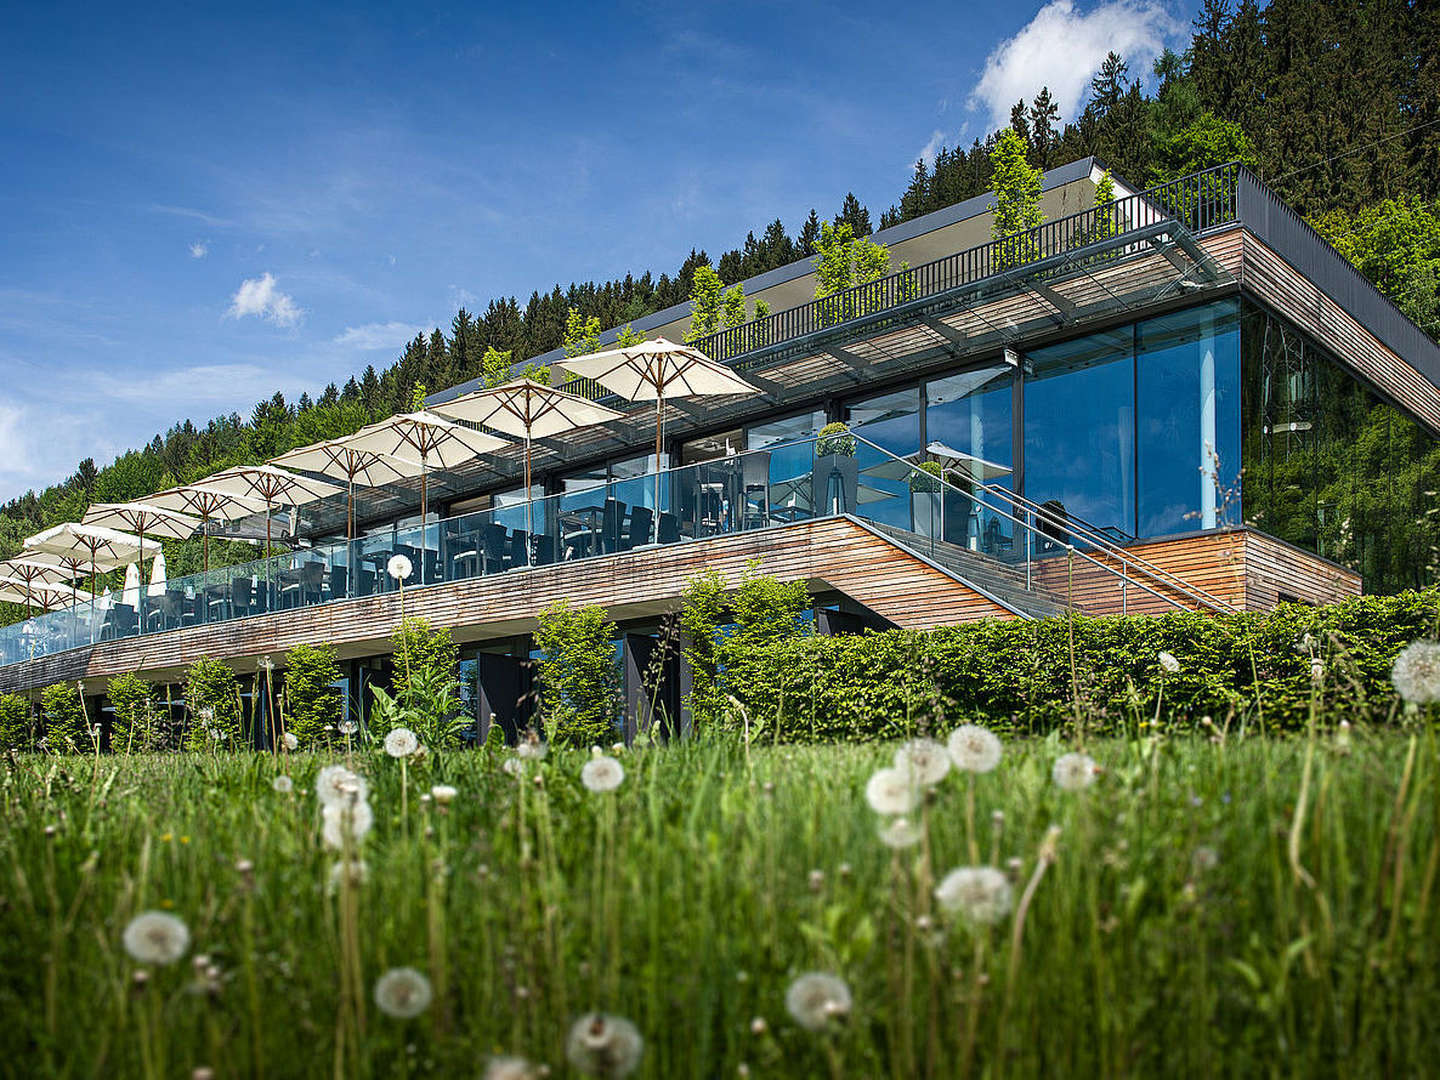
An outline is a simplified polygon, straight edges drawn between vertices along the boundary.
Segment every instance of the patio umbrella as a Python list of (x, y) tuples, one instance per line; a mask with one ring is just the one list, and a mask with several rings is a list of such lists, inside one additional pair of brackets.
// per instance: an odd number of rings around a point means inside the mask
[(93, 642), (95, 601), (95, 578), (100, 568), (108, 570), (123, 566), (158, 550), (158, 545), (144, 540), (134, 535), (99, 526), (68, 522), (49, 529), (26, 539), (25, 546), (38, 552), (73, 558), (88, 556), (91, 581), (91, 633)]
[(249, 497), (263, 502), (266, 516), (266, 558), (270, 554), (272, 521), (271, 510), (274, 504), (288, 504), (293, 508), (305, 503), (340, 494), (342, 488), (327, 482), (304, 476), (270, 465), (248, 465), (232, 467), (205, 478), (198, 483), (208, 490), (219, 491), (239, 497)]
[(499, 385), (478, 390), (434, 407), (433, 411), (450, 418), (479, 424), (507, 434), (524, 438), (524, 487), (527, 503), (527, 533), (533, 533), (530, 516), (532, 441), (622, 418), (622, 414), (578, 395), (522, 377)]
[(203, 568), (208, 573), (208, 543), (209, 523), (213, 520), (230, 520), (250, 516), (260, 511), (264, 504), (259, 500), (209, 488), (202, 483), (185, 485), (141, 497), (134, 502), (199, 517), (202, 532)]
[(270, 460), (273, 465), (345, 479), (347, 486), (347, 538), (354, 538), (354, 489), (357, 482), (366, 487), (377, 487), (397, 480), (419, 475), (424, 470), (420, 464), (406, 459), (346, 445), (344, 439), (334, 439), (293, 450)]
[(463, 427), (437, 415), (422, 411), (397, 415), (360, 429), (352, 435), (337, 441), (350, 448), (384, 455), (391, 458), (418, 459), (421, 466), (421, 522), (425, 523), (427, 512), (426, 476), (430, 468), (451, 469), (507, 445), (506, 441), (495, 436)]
[[(143, 540), (148, 536), (156, 538), (186, 539), (202, 526), (201, 520), (174, 510), (139, 502), (111, 504), (92, 504), (81, 520), (86, 524), (133, 531)], [(140, 606), (139, 615), (142, 626), (144, 622), (143, 598), (138, 598)]]
[(25, 604), (28, 614), (31, 607), (37, 604), (45, 611), (77, 601), (79, 594), (77, 590), (67, 585), (34, 581), (8, 574), (0, 574), (0, 600)]
[(165, 557), (162, 550), (153, 558), (149, 585), (146, 592), (148, 596), (159, 596), (164, 594), (166, 590), (166, 574)]
[(628, 401), (656, 401), (656, 489), (655, 526), (658, 537), (660, 502), (660, 463), (663, 446), (663, 406), (665, 398), (750, 394), (760, 392), (730, 368), (713, 360), (694, 347), (674, 343), (661, 337), (633, 345), (562, 360), (557, 366), (578, 376), (591, 379)]

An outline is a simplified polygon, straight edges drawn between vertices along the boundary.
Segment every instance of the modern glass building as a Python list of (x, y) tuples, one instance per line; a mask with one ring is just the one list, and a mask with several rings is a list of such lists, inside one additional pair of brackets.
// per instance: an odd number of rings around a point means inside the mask
[[(483, 719), (527, 686), (528, 636), (540, 608), (557, 599), (603, 604), (621, 627), (628, 671), (655, 647), (657, 626), (695, 572), (712, 567), (736, 580), (746, 565), (808, 583), (824, 630), (1047, 616), (1071, 607), (1090, 614), (1261, 608), (1286, 599), (1310, 603), (1431, 583), (1440, 535), (1440, 349), (1251, 175), (1230, 165), (1093, 206), (1101, 164), (1084, 159), (1045, 174), (1045, 224), (1018, 240), (991, 242), (989, 200), (980, 198), (876, 234), (910, 269), (816, 301), (813, 265), (803, 260), (744, 283), (776, 313), (694, 342), (754, 385), (755, 394), (666, 402), (662, 459), (655, 461), (653, 403), (630, 404), (579, 385), (624, 414), (620, 420), (535, 444), (533, 486), (526, 492), (518, 444), (429, 479), (429, 519), (420, 522), (418, 485), (402, 481), (360, 493), (358, 540), (345, 540), (346, 502), (332, 499), (307, 507), (286, 555), (166, 585), (167, 597), (119, 619), (125, 598), (0, 629), (0, 690), (141, 670), (163, 680), (200, 655), (222, 655), (241, 669), (303, 641), (334, 640), (349, 661), (352, 690), (381, 679), (400, 599), (379, 568), (396, 551), (412, 557), (419, 579), (406, 589), (406, 611), (450, 628), (463, 647), (467, 700)], [(645, 337), (684, 338), (691, 311), (683, 304), (635, 322)], [(439, 405), (474, 388), (468, 383), (431, 396)]]

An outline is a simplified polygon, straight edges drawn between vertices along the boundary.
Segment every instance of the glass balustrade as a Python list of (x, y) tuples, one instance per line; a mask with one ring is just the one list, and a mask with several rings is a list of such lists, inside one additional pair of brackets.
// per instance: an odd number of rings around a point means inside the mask
[[(1041, 592), (1059, 576), (1036, 570), (1043, 559), (1088, 546), (1081, 538), (1061, 537), (1026, 508), (985, 487), (939, 479), (859, 435), (797, 440), (688, 466), (603, 482), (573, 491), (285, 553), (129, 590), (111, 590), (68, 609), (34, 616), (0, 629), (0, 664), (12, 664), (70, 649), (149, 634), (391, 593), (400, 586), (388, 571), (393, 556), (404, 555), (412, 566), (405, 588), (419, 588), (764, 528), (846, 513), (897, 534), (908, 546), (964, 572), (957, 561), (977, 557), (1005, 567), (1006, 577), (988, 579), (994, 587)], [(1092, 591), (1099, 595), (1126, 585), (1114, 571), (1086, 555)]]

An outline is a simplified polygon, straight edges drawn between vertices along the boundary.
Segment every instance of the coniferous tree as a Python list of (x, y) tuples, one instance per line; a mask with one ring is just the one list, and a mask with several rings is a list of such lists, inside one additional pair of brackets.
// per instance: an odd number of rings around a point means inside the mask
[(1022, 98), (1012, 107), (1010, 117), (1010, 129), (1016, 133), (1026, 145), (1028, 151), (1031, 139), (1031, 132), (1028, 118), (1026, 101)]
[(816, 254), (821, 233), (821, 228), (816, 211), (812, 208), (806, 221), (801, 231), (798, 243), (799, 252), (802, 257), (808, 257)]
[(1031, 136), (1031, 144), (1036, 162), (1042, 170), (1049, 167), (1053, 150), (1058, 137), (1059, 112), (1046, 85), (1042, 87), (1029, 111), (1029, 117)]
[(845, 196), (841, 210), (834, 220), (835, 225), (849, 225), (854, 236), (859, 237), (867, 236), (873, 231), (868, 211), (858, 200), (852, 191)]

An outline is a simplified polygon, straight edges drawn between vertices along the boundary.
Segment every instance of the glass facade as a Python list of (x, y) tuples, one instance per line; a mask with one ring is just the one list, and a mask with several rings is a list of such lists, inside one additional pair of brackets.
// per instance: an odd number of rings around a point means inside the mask
[(1440, 536), (1440, 441), (1365, 386), (1298, 330), (1259, 307), (1246, 304), (1242, 326), (1244, 417), (1244, 519), (1259, 529), (1359, 571), (1368, 592), (1390, 592), (1434, 582)]

